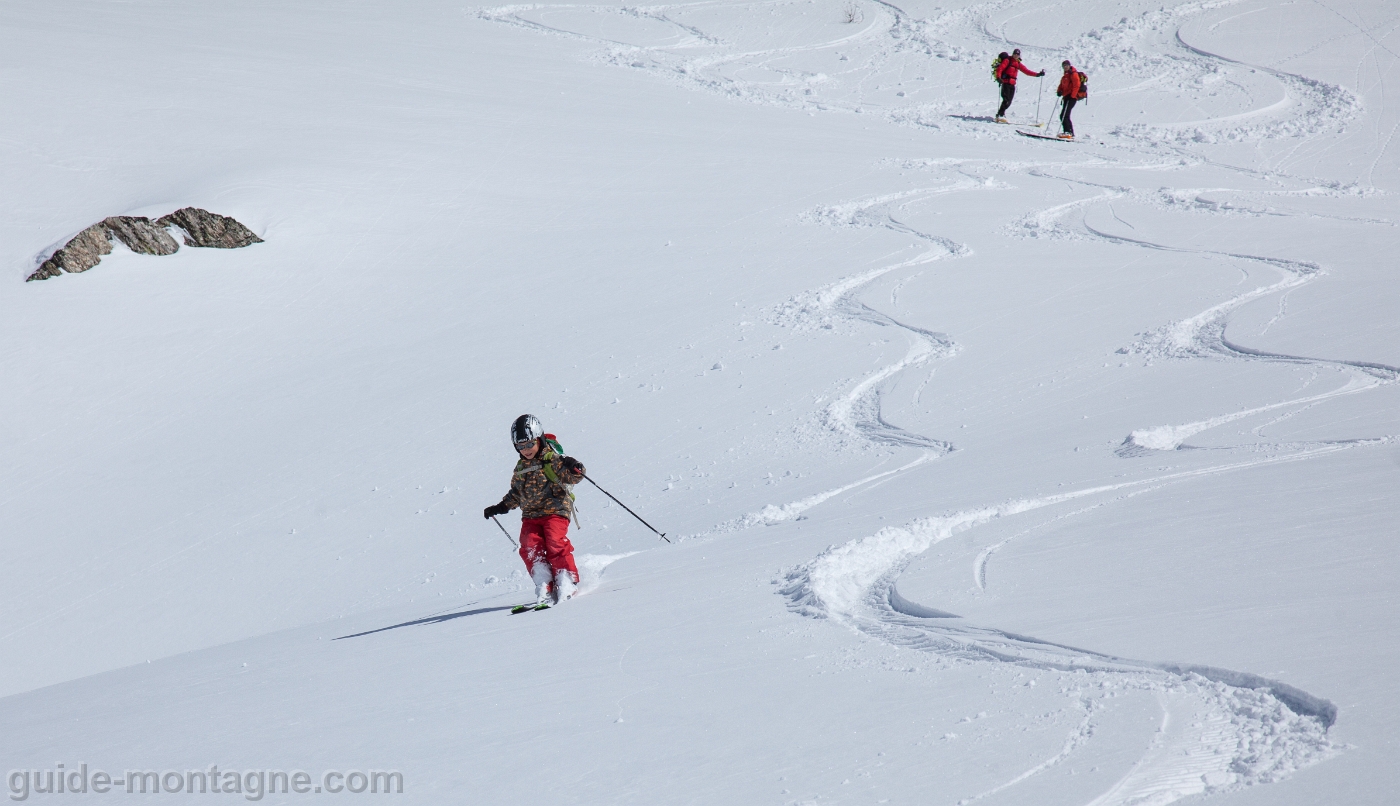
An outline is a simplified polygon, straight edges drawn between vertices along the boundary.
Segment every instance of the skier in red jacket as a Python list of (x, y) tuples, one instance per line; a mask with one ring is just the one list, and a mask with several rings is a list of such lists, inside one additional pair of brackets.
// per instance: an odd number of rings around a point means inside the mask
[(1079, 72), (1073, 67), (1070, 61), (1066, 60), (1062, 62), (1063, 74), (1057, 89), (1057, 95), (1063, 99), (1061, 115), (1060, 117), (1062, 133), (1058, 136), (1062, 139), (1074, 139), (1074, 131), (1071, 119), (1071, 113), (1075, 105), (1083, 96)]
[(1018, 72), (1037, 77), (1045, 76), (1045, 71), (1036, 72), (1029, 69), (1021, 63), (1021, 53), (1020, 49), (1015, 49), (1008, 59), (1003, 60), (997, 71), (997, 75), (1002, 101), (995, 118), (996, 123), (1007, 123), (1005, 114), (1011, 104), (1014, 97)]
[(515, 420), (511, 428), (511, 437), (519, 458), (512, 476), (510, 489), (499, 503), (485, 508), (484, 515), (488, 519), (517, 507), (522, 510), (519, 552), (535, 584), (538, 605), (557, 604), (571, 597), (580, 579), (567, 532), (574, 510), (572, 486), (583, 479), (586, 469), (577, 459), (561, 455), (561, 448), (552, 435), (544, 434), (539, 419), (526, 413)]

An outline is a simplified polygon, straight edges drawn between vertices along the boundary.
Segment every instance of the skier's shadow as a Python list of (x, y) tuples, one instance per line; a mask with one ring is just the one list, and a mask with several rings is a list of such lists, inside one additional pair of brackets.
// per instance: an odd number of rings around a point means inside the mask
[(989, 123), (994, 121), (994, 117), (989, 115), (979, 116), (959, 114), (950, 114), (948, 117), (966, 121), (977, 122), (984, 122)]
[(437, 615), (359, 633), (339, 637), (332, 640), (339, 640), (363, 636), (410, 626), (440, 623), (458, 618), (511, 609), (510, 605), (482, 608), (466, 611)]

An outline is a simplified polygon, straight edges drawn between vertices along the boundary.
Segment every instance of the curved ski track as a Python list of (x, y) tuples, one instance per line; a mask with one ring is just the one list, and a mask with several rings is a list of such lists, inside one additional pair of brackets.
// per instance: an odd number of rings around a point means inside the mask
[(925, 245), (914, 257), (843, 279), (796, 296), (766, 312), (769, 322), (801, 332), (828, 330), (857, 323), (899, 329), (910, 339), (905, 357), (866, 376), (832, 402), (817, 417), (821, 428), (840, 442), (918, 448), (918, 457), (899, 468), (874, 474), (782, 506), (772, 505), (723, 523), (702, 534), (710, 535), (790, 520), (830, 498), (914, 468), (954, 451), (953, 443), (912, 433), (886, 420), (881, 407), (881, 386), (888, 379), (935, 359), (954, 356), (959, 347), (948, 335), (906, 324), (861, 302), (860, 294), (874, 281), (899, 269), (909, 269), (951, 257), (971, 255), (970, 248), (938, 235), (921, 232), (897, 220), (894, 211), (931, 196), (982, 187), (974, 181), (956, 181), (944, 186), (882, 196), (812, 211), (807, 218), (814, 223), (837, 227), (881, 227), (916, 239)]
[[(971, 800), (992, 795), (1069, 759), (1093, 728), (1095, 712), (1108, 709), (1107, 701), (1127, 691), (1152, 691), (1163, 699), (1164, 724), (1133, 768), (1092, 805), (1167, 804), (1181, 798), (1278, 780), (1336, 753), (1326, 734), (1337, 715), (1333, 703), (1287, 685), (1248, 673), (1201, 666), (1131, 660), (968, 623), (959, 617), (908, 601), (897, 591), (897, 580), (910, 561), (942, 540), (985, 523), (1082, 498), (1149, 491), (1177, 480), (1247, 469), (1271, 463), (1298, 461), (1351, 447), (1334, 444), (1299, 453), (1183, 472), (923, 519), (836, 546), (784, 574), (779, 590), (793, 611), (809, 617), (830, 619), (888, 644), (958, 661), (1004, 664), (1083, 676), (1080, 696), (1094, 700), (1085, 721), (1071, 732), (1061, 753)], [(1066, 518), (1113, 502), (1107, 501), (1061, 516)]]
[[(812, 617), (834, 619), (883, 642), (948, 658), (1071, 672), (1094, 677), (1100, 686), (1081, 724), (1070, 733), (1060, 753), (971, 800), (991, 796), (1060, 764), (1084, 743), (1107, 699), (1125, 691), (1155, 691), (1164, 703), (1163, 725), (1134, 767), (1093, 804), (1169, 803), (1185, 797), (1278, 780), (1335, 752), (1326, 734), (1337, 713), (1332, 703), (1278, 682), (1244, 672), (1125, 659), (968, 624), (953, 615), (906, 600), (897, 590), (896, 581), (909, 562), (941, 539), (989, 521), (1088, 497), (1105, 499), (1058, 517), (1066, 518), (1157, 489), (1178, 480), (1312, 458), (1376, 440), (1297, 445), (1292, 452), (920, 520), (835, 547), (786, 574), (780, 589), (794, 611)], [(825, 411), (825, 423), (836, 432), (881, 443), (922, 447), (918, 437), (902, 431), (892, 440), (858, 403), (886, 380), (935, 354), (953, 356), (957, 346), (948, 336), (906, 326), (860, 301), (858, 293), (889, 272), (968, 251), (940, 237), (920, 233), (899, 221), (895, 211), (935, 193), (969, 190), (985, 185), (966, 175), (937, 188), (887, 195), (814, 211), (808, 219), (831, 226), (882, 227), (919, 238), (929, 247), (918, 257), (845, 279), (794, 298), (773, 310), (771, 321), (801, 330), (826, 329), (852, 322), (904, 328), (913, 339), (909, 357), (872, 374)], [(1223, 337), (1225, 316), (1245, 303), (1288, 288), (1322, 272), (1315, 264), (1247, 255), (1225, 256), (1264, 264), (1283, 272), (1284, 280), (1215, 306), (1188, 321), (1183, 357), (1241, 353)], [(910, 464), (783, 507), (771, 507), (725, 525), (726, 530), (785, 519), (841, 492), (917, 466), (930, 458), (927, 453)], [(1060, 215), (1122, 194), (1110, 189), (1098, 198), (1058, 206), (1039, 215), (1040, 224), (1052, 226)], [(1393, 368), (1349, 363), (1378, 384), (1393, 376)], [(1362, 384), (1278, 406), (1303, 405), (1374, 386)], [(1007, 540), (979, 554), (973, 573), (985, 585), (986, 562)], [(1144, 242), (1138, 246), (1186, 251)], [(1219, 333), (1214, 342), (1201, 333)], [(1113, 238), (1091, 230), (1092, 237)]]
[[(1128, 188), (1113, 188), (1057, 174), (1054, 179), (1101, 190), (1098, 196), (1049, 208), (1028, 216), (1011, 229), (1013, 233), (1065, 238), (1085, 237), (1060, 225), (1059, 220), (1072, 213), (1080, 213), (1079, 227), (1085, 235), (1103, 242), (1152, 250), (1204, 256), (1229, 262), (1262, 265), (1280, 273), (1278, 282), (1248, 290), (1189, 318), (1162, 326), (1119, 351), (1157, 358), (1206, 358), (1298, 364), (1315, 368), (1334, 367), (1352, 374), (1345, 385), (1327, 392), (1273, 403), (1189, 423), (1138, 429), (1128, 435), (1116, 452), (1124, 459), (1148, 454), (1153, 451), (1189, 449), (1184, 441), (1194, 435), (1225, 424), (1279, 410), (1285, 413), (1252, 430), (1259, 437), (1263, 428), (1296, 415), (1324, 401), (1376, 389), (1400, 381), (1400, 367), (1359, 360), (1317, 358), (1264, 351), (1239, 344), (1226, 336), (1231, 314), (1247, 304), (1269, 296), (1281, 296), (1279, 311), (1268, 326), (1285, 317), (1287, 294), (1327, 274), (1317, 263), (1277, 257), (1173, 246), (1110, 233), (1087, 222), (1087, 208), (1124, 197), (1162, 207), (1161, 194), (1144, 194)], [(1397, 434), (1347, 440), (1246, 446), (1252, 450), (1295, 450), (1323, 444), (1383, 444), (1396, 440)], [(1288, 215), (1277, 211), (1241, 211), (1236, 207), (1236, 214)], [(1175, 191), (1175, 196), (1199, 194), (1204, 191)], [(1389, 221), (1365, 221), (1361, 222), (1393, 226)], [(1212, 192), (1239, 192), (1217, 187)], [(1031, 171), (1039, 176), (1050, 177), (1046, 172)]]
[(965, 179), (937, 187), (886, 195), (837, 206), (816, 209), (807, 215), (810, 221), (833, 227), (881, 228), (914, 238), (923, 243), (922, 251), (912, 258), (847, 278), (796, 297), (769, 311), (769, 322), (803, 331), (834, 328), (834, 321), (859, 322), (902, 330), (911, 342), (905, 357), (867, 376), (828, 406), (821, 416), (826, 429), (842, 438), (853, 438), (858, 442), (924, 449), (940, 456), (955, 450), (951, 443), (914, 434), (887, 422), (880, 406), (880, 384), (906, 370), (923, 365), (932, 359), (953, 357), (959, 349), (949, 336), (904, 323), (861, 302), (860, 295), (869, 284), (891, 272), (923, 265), (951, 257), (962, 257), (972, 254), (970, 248), (938, 235), (921, 232), (901, 222), (894, 212), (930, 197), (982, 187), (979, 183)]
[[(1180, 93), (1209, 84), (1227, 85), (1242, 93), (1251, 109), (1192, 122), (1121, 124), (1110, 132), (1118, 150), (1156, 153), (1165, 145), (1185, 155), (1195, 143), (1302, 138), (1321, 132), (1340, 130), (1361, 113), (1361, 101), (1350, 91), (1309, 77), (1226, 57), (1189, 42), (1182, 30), (1194, 20), (1234, 0), (1200, 0), (1151, 11), (1085, 33), (1064, 48), (1053, 50), (1011, 41), (992, 29), (1028, 12), (1022, 10), (994, 23), (996, 13), (1028, 5), (1017, 0), (995, 0), (955, 10), (934, 9), (932, 17), (917, 18), (887, 0), (860, 0), (830, 9), (813, 7), (819, 18), (778, 36), (766, 48), (763, 12), (787, 0), (703, 0), (640, 6), (514, 4), (475, 10), (480, 19), (598, 46), (598, 61), (646, 72), (692, 90), (710, 92), (752, 103), (818, 112), (875, 113), (897, 123), (959, 132), (972, 136), (1014, 139), (1014, 134), (969, 121), (969, 112), (986, 114), (989, 100), (985, 75), (991, 55), (1014, 44), (1024, 49), (1031, 60), (1049, 61), (1065, 55), (1096, 76), (1096, 95), (1124, 94), (1150, 88)], [(808, 27), (835, 25), (849, 7), (856, 14), (837, 36), (808, 36)], [(1267, 89), (1278, 99), (1260, 105), (1253, 100), (1261, 82), (1273, 82)], [(919, 102), (914, 97), (937, 84), (939, 101)], [(550, 20), (568, 14), (573, 25)], [(726, 15), (723, 26), (714, 21), (719, 10)], [(608, 35), (595, 31), (610, 23)]]
[[(1084, 743), (1111, 695), (1127, 691), (1154, 691), (1163, 703), (1163, 723), (1135, 765), (1090, 805), (1156, 804), (1283, 778), (1336, 752), (1326, 734), (1337, 712), (1332, 703), (1284, 684), (1244, 672), (1124, 659), (971, 624), (899, 596), (896, 581), (909, 562), (939, 540), (996, 519), (1086, 498), (1101, 499), (1057, 517), (1066, 518), (1184, 479), (1306, 459), (1395, 438), (1283, 444), (1254, 459), (917, 520), (836, 546), (785, 574), (780, 590), (797, 613), (836, 621), (886, 643), (957, 659), (1080, 674), (1098, 686), (1086, 694), (1083, 717), (1058, 754), (969, 800), (993, 796), (1067, 760)], [(684, 17), (720, 7), (741, 15), (772, 3), (712, 1), (643, 7), (516, 5), (478, 11), (485, 19), (601, 45), (603, 62), (651, 72), (681, 85), (760, 104), (801, 108), (811, 112), (881, 110), (888, 120), (988, 137), (1011, 136), (949, 115), (987, 103), (985, 99), (920, 104), (877, 96), (881, 76), (918, 69), (943, 61), (961, 72), (969, 64), (984, 73), (985, 49), (948, 44), (954, 38), (996, 49), (1007, 40), (992, 32), (991, 13), (1016, 3), (990, 2), (916, 21), (893, 3), (869, 0), (854, 29), (839, 38), (785, 47), (742, 48)], [(1233, 60), (1189, 43), (1184, 24), (1224, 3), (1194, 2), (1150, 12), (1086, 34), (1066, 49), (1079, 65), (1126, 86), (1107, 93), (1163, 86), (1189, 87), (1212, 75), (1259, 72), (1276, 83), (1280, 99), (1239, 113), (1179, 124), (1126, 126), (1114, 131), (1118, 151), (1152, 154), (1139, 169), (1170, 170), (1155, 149), (1165, 145), (1184, 157), (1209, 164), (1191, 146), (1221, 140), (1296, 138), (1343, 127), (1360, 113), (1360, 102), (1352, 93), (1307, 77)], [(913, 462), (783, 506), (772, 506), (718, 526), (715, 533), (784, 521), (834, 496), (908, 470), (953, 450), (952, 444), (912, 433), (886, 422), (880, 410), (880, 385), (908, 369), (957, 353), (956, 343), (943, 334), (907, 325), (861, 302), (860, 292), (889, 272), (968, 253), (968, 248), (901, 224), (893, 211), (935, 193), (971, 189), (971, 182), (948, 185), (815, 210), (810, 219), (829, 226), (882, 227), (918, 238), (926, 247), (922, 255), (809, 291), (772, 310), (770, 321), (801, 330), (859, 323), (901, 329), (911, 340), (906, 357), (864, 378), (819, 414), (823, 427), (843, 440), (913, 448), (921, 452)], [(1277, 410), (1286, 417), (1335, 397), (1369, 390), (1400, 380), (1400, 369), (1388, 365), (1266, 353), (1237, 344), (1225, 336), (1231, 313), (1265, 296), (1280, 296), (1324, 274), (1318, 264), (1273, 257), (1184, 248), (1116, 235), (1083, 222), (1080, 232), (1059, 227), (1059, 219), (1137, 192), (1099, 185), (1099, 196), (1049, 208), (1021, 222), (1022, 236), (1080, 238), (1266, 266), (1282, 277), (1145, 336), (1130, 349), (1153, 356), (1268, 361), (1343, 368), (1354, 375), (1342, 388), (1192, 423), (1133, 431), (1118, 452), (1125, 457), (1182, 446), (1184, 439), (1218, 425)], [(665, 41), (649, 46), (550, 26), (540, 17), (565, 8), (589, 14), (614, 15), (672, 29)], [(834, 51), (846, 66), (832, 74), (783, 64), (785, 59), (821, 51)], [(974, 564), (974, 579), (982, 587), (991, 554), (1029, 529), (984, 550)], [(1198, 190), (1155, 199), (1161, 205), (1207, 205)], [(995, 166), (1043, 173), (1050, 161)], [(1212, 206), (1212, 213), (1279, 214)], [(1356, 188), (1321, 188), (1321, 193), (1355, 194)], [(1295, 179), (1274, 171), (1270, 181)], [(1216, 165), (1253, 176), (1261, 172)]]

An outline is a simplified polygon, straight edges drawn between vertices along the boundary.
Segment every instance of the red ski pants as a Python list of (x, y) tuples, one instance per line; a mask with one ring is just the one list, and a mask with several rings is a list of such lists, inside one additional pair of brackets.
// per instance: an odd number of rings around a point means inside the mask
[(519, 554), (531, 573), (536, 564), (545, 562), (551, 570), (551, 577), (560, 570), (567, 570), (576, 585), (580, 580), (573, 556), (573, 547), (567, 535), (570, 520), (557, 514), (538, 518), (522, 518)]

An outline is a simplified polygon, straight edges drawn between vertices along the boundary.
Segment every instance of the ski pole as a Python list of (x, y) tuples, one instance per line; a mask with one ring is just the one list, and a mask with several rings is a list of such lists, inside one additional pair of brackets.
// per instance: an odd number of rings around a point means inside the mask
[(498, 521), (494, 515), (492, 519), (510, 541), (515, 548), (520, 548), (516, 542), (510, 535), (508, 531)]
[(671, 543), (664, 533), (661, 533), (653, 527), (614, 496), (608, 492), (586, 475), (582, 476), (612, 500), (620, 505), (630, 514), (667, 542)]
[(1041, 109), (1041, 100), (1043, 96), (1044, 78), (1043, 74), (1040, 78), (1037, 102), (1037, 109), (1036, 120), (1039, 124)]

